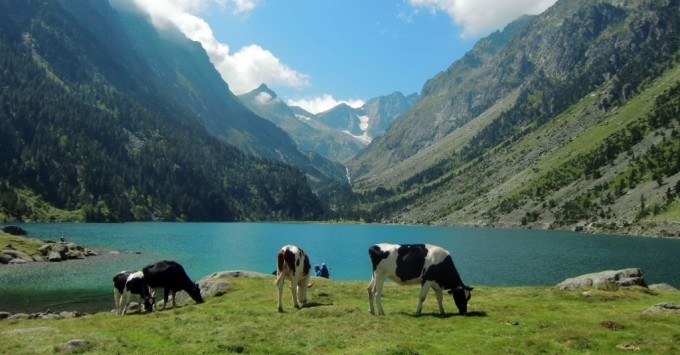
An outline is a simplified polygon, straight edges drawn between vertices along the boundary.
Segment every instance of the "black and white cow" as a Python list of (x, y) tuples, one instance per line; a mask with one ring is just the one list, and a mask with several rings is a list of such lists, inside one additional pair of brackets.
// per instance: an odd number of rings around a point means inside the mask
[(389, 278), (400, 284), (421, 284), (419, 301), (416, 311), (417, 316), (421, 314), (422, 306), (430, 287), (435, 290), (440, 313), (443, 317), (445, 313), (442, 303), (443, 298), (442, 290), (447, 290), (451, 293), (461, 315), (467, 315), (467, 303), (471, 296), (472, 287), (466, 286), (461, 279), (449, 252), (440, 247), (427, 244), (407, 244), (401, 245), (384, 243), (371, 246), (368, 251), (371, 259), (373, 271), (371, 280), (367, 289), (369, 298), (369, 312), (374, 315), (373, 301), (375, 297), (380, 315), (384, 315), (381, 302), (381, 296), (385, 278)]
[(113, 277), (114, 293), (114, 298), (117, 316), (126, 314), (130, 301), (131, 295), (136, 294), (140, 296), (140, 313), (141, 311), (141, 304), (143, 304), (146, 311), (152, 311), (153, 305), (153, 299), (149, 288), (142, 272), (140, 271), (121, 271)]
[(186, 291), (192, 299), (198, 303), (204, 302), (201, 295), (199, 285), (191, 280), (187, 275), (184, 269), (178, 262), (163, 260), (148, 265), (143, 268), (143, 274), (149, 286), (154, 289), (154, 297), (157, 290), (162, 288), (164, 293), (164, 300), (163, 309), (166, 309), (169, 293), (172, 292), (172, 307), (176, 307), (175, 298), (176, 291)]
[(277, 307), (279, 312), (283, 312), (282, 301), (283, 286), (286, 278), (290, 278), (293, 303), (296, 308), (300, 308), (300, 305), (305, 306), (307, 303), (307, 291), (310, 274), (311, 265), (308, 256), (301, 248), (291, 245), (285, 245), (277, 254), (277, 276), (276, 281), (278, 292), (278, 305)]

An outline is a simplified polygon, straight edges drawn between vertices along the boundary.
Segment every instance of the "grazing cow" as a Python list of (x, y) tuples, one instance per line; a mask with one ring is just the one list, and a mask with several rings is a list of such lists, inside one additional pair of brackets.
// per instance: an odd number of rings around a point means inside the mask
[(148, 265), (143, 268), (143, 273), (149, 286), (154, 289), (154, 297), (156, 290), (162, 288), (164, 293), (164, 300), (163, 309), (166, 309), (169, 292), (172, 292), (172, 307), (176, 307), (175, 298), (176, 291), (184, 291), (188, 293), (192, 299), (198, 303), (204, 303), (201, 295), (199, 285), (191, 280), (187, 275), (183, 267), (178, 263), (174, 261), (169, 261), (163, 260)]
[(283, 312), (282, 301), (282, 295), (284, 282), (286, 278), (290, 278), (293, 303), (296, 308), (300, 308), (300, 303), (303, 307), (307, 304), (307, 300), (306, 296), (310, 274), (311, 265), (308, 257), (304, 251), (296, 246), (286, 245), (277, 253), (277, 275), (276, 282), (278, 290), (278, 305), (277, 307), (279, 312)]
[(461, 315), (467, 315), (467, 303), (471, 296), (472, 287), (465, 286), (455, 267), (450, 253), (441, 247), (425, 244), (404, 245), (384, 244), (377, 244), (370, 247), (368, 251), (371, 259), (373, 269), (372, 278), (367, 289), (369, 298), (369, 312), (374, 315), (374, 308), (373, 301), (375, 297), (380, 315), (384, 315), (381, 302), (382, 290), (385, 278), (389, 278), (400, 284), (421, 284), (420, 295), (416, 315), (421, 315), (422, 306), (430, 287), (434, 289), (439, 307), (440, 315), (444, 316), (445, 312), (442, 303), (442, 290), (449, 290)]
[(131, 295), (136, 294), (140, 295), (140, 305), (143, 304), (146, 311), (152, 311), (153, 305), (153, 299), (149, 288), (142, 272), (140, 271), (121, 271), (113, 277), (114, 291), (114, 298), (117, 316), (126, 314), (130, 301)]

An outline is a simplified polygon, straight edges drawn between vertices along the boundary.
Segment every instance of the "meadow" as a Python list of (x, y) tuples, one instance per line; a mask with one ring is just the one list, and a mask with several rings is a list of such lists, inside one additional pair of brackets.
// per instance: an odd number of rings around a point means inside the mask
[(680, 313), (642, 314), (644, 310), (659, 302), (679, 302), (679, 291), (652, 291), (641, 288), (591, 289), (586, 297), (582, 292), (562, 291), (552, 287), (496, 287), (476, 286), (470, 303), (468, 317), (460, 316), (450, 296), (445, 299), (446, 317), (440, 317), (433, 292), (428, 295), (421, 317), (415, 316), (418, 287), (386, 283), (383, 298), (386, 316), (375, 316), (368, 313), (366, 282), (329, 280), (314, 278), (315, 284), (309, 291), (309, 305), (295, 310), (286, 289), (283, 314), (276, 311), (276, 292), (273, 276), (247, 278), (227, 278), (228, 284), (218, 296), (207, 298), (203, 305), (190, 301), (170, 310), (120, 316), (104, 312), (81, 317), (48, 320), (10, 319), (0, 320), (0, 352), (15, 354), (44, 354), (61, 352), (64, 344), (73, 339), (82, 339), (88, 343), (75, 351), (95, 354), (234, 353), (298, 354), (302, 353), (371, 354), (511, 353), (518, 354), (551, 353), (623, 353), (627, 349), (643, 353), (680, 353)]

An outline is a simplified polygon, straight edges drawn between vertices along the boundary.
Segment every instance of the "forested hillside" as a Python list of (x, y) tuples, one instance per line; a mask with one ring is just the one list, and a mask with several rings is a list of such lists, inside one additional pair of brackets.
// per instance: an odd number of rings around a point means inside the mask
[(542, 228), (571, 228), (640, 233), (644, 227), (662, 234), (677, 230), (677, 202), (680, 159), (678, 152), (678, 96), (680, 1), (647, 2), (591, 1), (560, 1), (541, 15), (523, 18), (482, 40), (458, 62), (426, 83), (420, 101), (408, 112), (400, 117), (384, 136), (363, 151), (351, 165), (353, 180), (362, 193), (355, 198), (365, 206), (366, 219), (428, 224), (514, 226)]
[[(135, 42), (126, 38), (124, 27), (106, 1), (78, 1), (78, 20), (57, 1), (18, 1), (2, 0), (0, 4), (0, 220), (75, 220), (98, 221), (163, 220), (217, 221), (315, 219), (323, 216), (323, 208), (308, 186), (306, 174), (290, 166), (246, 155), (223, 139), (240, 134), (245, 141), (258, 141), (247, 132), (269, 130), (272, 143), (290, 141), (284, 133), (270, 123), (250, 113), (242, 118), (238, 109), (222, 111), (223, 116), (203, 117), (183, 102), (191, 98), (180, 98), (181, 91), (168, 91), (163, 85), (170, 83), (165, 69), (150, 56), (135, 50)], [(209, 120), (232, 121), (229, 134), (211, 134)], [(245, 120), (258, 120), (260, 125), (238, 131), (238, 125)], [(148, 47), (169, 45), (158, 38), (147, 42)], [(185, 78), (196, 73), (182, 73), (177, 65), (174, 78)], [(186, 80), (185, 84), (195, 84), (199, 81)]]

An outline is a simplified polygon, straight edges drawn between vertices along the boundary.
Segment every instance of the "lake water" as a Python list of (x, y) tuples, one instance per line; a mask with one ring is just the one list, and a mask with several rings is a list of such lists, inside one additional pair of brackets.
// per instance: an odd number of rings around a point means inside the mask
[(401, 243), (427, 243), (441, 246), (450, 251), (464, 282), (470, 285), (508, 286), (529, 285), (553, 285), (567, 278), (597, 271), (635, 267), (642, 268), (648, 284), (665, 282), (680, 288), (680, 240), (586, 234), (552, 231), (476, 228), (376, 225), (359, 225), (272, 223), (135, 223), (113, 224), (34, 223), (21, 225), (33, 238), (58, 240), (63, 233), (67, 240), (90, 248), (120, 251), (120, 254), (103, 253), (96, 257), (58, 263), (40, 263), (20, 265), (0, 265), (0, 311), (78, 310), (88, 312), (113, 309), (112, 276), (122, 270), (140, 270), (149, 263), (163, 259), (175, 260), (182, 264), (190, 277), (195, 281), (216, 271), (233, 270), (252, 270), (264, 273), (275, 271), (275, 254), (285, 244), (298, 245), (307, 251), (313, 264), (327, 263), (333, 279), (370, 281), (371, 267), (367, 252), (369, 246), (378, 242)]

